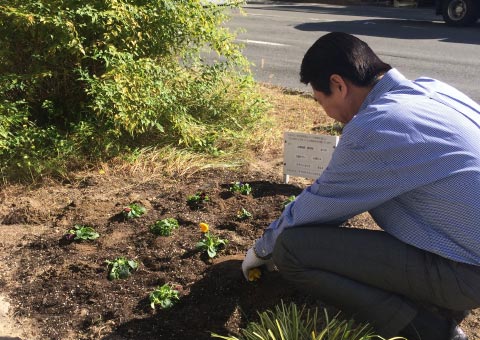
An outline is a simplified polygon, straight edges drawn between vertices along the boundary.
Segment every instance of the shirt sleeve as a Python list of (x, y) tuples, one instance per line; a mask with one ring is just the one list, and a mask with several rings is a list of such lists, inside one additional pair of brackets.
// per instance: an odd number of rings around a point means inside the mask
[[(277, 238), (284, 229), (302, 225), (323, 224), (339, 224), (356, 215), (369, 210), (421, 184), (422, 181), (428, 181), (433, 179), (412, 176), (418, 168), (428, 166), (429, 161), (422, 152), (423, 137), (410, 131), (403, 132), (394, 124), (389, 124), (392, 128), (381, 129), (363, 124), (360, 132), (357, 125), (352, 123), (354, 131), (344, 131), (339, 143), (328, 166), (317, 180), (303, 191), (295, 200), (286, 207), (280, 218), (274, 221), (265, 231), (262, 237), (256, 241), (255, 246), (256, 253), (261, 257), (266, 258), (271, 256)], [(381, 119), (381, 115), (377, 113), (377, 120)]]

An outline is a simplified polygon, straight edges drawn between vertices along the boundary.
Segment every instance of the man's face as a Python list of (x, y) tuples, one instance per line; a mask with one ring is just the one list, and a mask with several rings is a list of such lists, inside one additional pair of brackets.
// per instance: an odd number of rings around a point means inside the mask
[(334, 74), (330, 76), (330, 89), (331, 93), (327, 95), (323, 92), (315, 90), (312, 86), (314, 99), (323, 107), (328, 116), (344, 124), (350, 122), (360, 108), (363, 102), (370, 91), (370, 87), (362, 87), (356, 86), (338, 74)]
[(316, 101), (322, 106), (328, 116), (342, 123), (348, 123), (351, 119), (347, 113), (345, 99), (340, 95), (338, 91), (332, 91), (332, 94), (327, 95), (320, 91), (313, 89), (313, 96)]

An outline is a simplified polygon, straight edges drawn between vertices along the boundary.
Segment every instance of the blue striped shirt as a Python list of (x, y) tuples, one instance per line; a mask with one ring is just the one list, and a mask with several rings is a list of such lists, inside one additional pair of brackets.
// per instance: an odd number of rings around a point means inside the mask
[(255, 250), (259, 256), (266, 257), (272, 253), (276, 238), (284, 229), (307, 224), (340, 223), (367, 210), (379, 226), (385, 231), (404, 242), (419, 248), (459, 262), (480, 265), (480, 106), (464, 94), (444, 83), (430, 78), (420, 78), (411, 82), (395, 69), (391, 69), (372, 89), (354, 118), (345, 126), (338, 145), (328, 166), (318, 179), (303, 191), (265, 231), (262, 237), (255, 242)]

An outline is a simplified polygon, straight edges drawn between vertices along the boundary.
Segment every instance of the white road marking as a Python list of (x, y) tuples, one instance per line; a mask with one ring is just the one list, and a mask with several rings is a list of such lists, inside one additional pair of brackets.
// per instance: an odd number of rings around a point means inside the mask
[[(304, 19), (301, 17), (288, 17), (277, 15), (261, 14), (247, 12), (247, 16), (254, 16), (269, 17), (273, 18), (290, 19)], [(326, 22), (333, 22), (336, 20), (328, 19), (310, 18), (308, 18), (308, 20)]]
[(261, 41), (246, 39), (237, 39), (237, 41), (242, 42), (249, 44), (267, 45), (270, 46), (282, 46), (286, 47), (287, 46), (291, 46), (284, 44), (271, 42)]

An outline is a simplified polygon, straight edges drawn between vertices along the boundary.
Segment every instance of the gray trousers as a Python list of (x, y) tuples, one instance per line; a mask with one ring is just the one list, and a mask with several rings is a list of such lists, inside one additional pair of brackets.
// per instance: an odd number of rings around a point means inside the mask
[(273, 260), (283, 277), (292, 282), (301, 290), (354, 316), (357, 320), (370, 323), (378, 334), (384, 337), (396, 336), (416, 316), (419, 306), (424, 303), (455, 311), (473, 309), (480, 306), (480, 267), (454, 262), (404, 243), (385, 232), (341, 227), (328, 225), (297, 227), (284, 230), (277, 239), (273, 254)]

